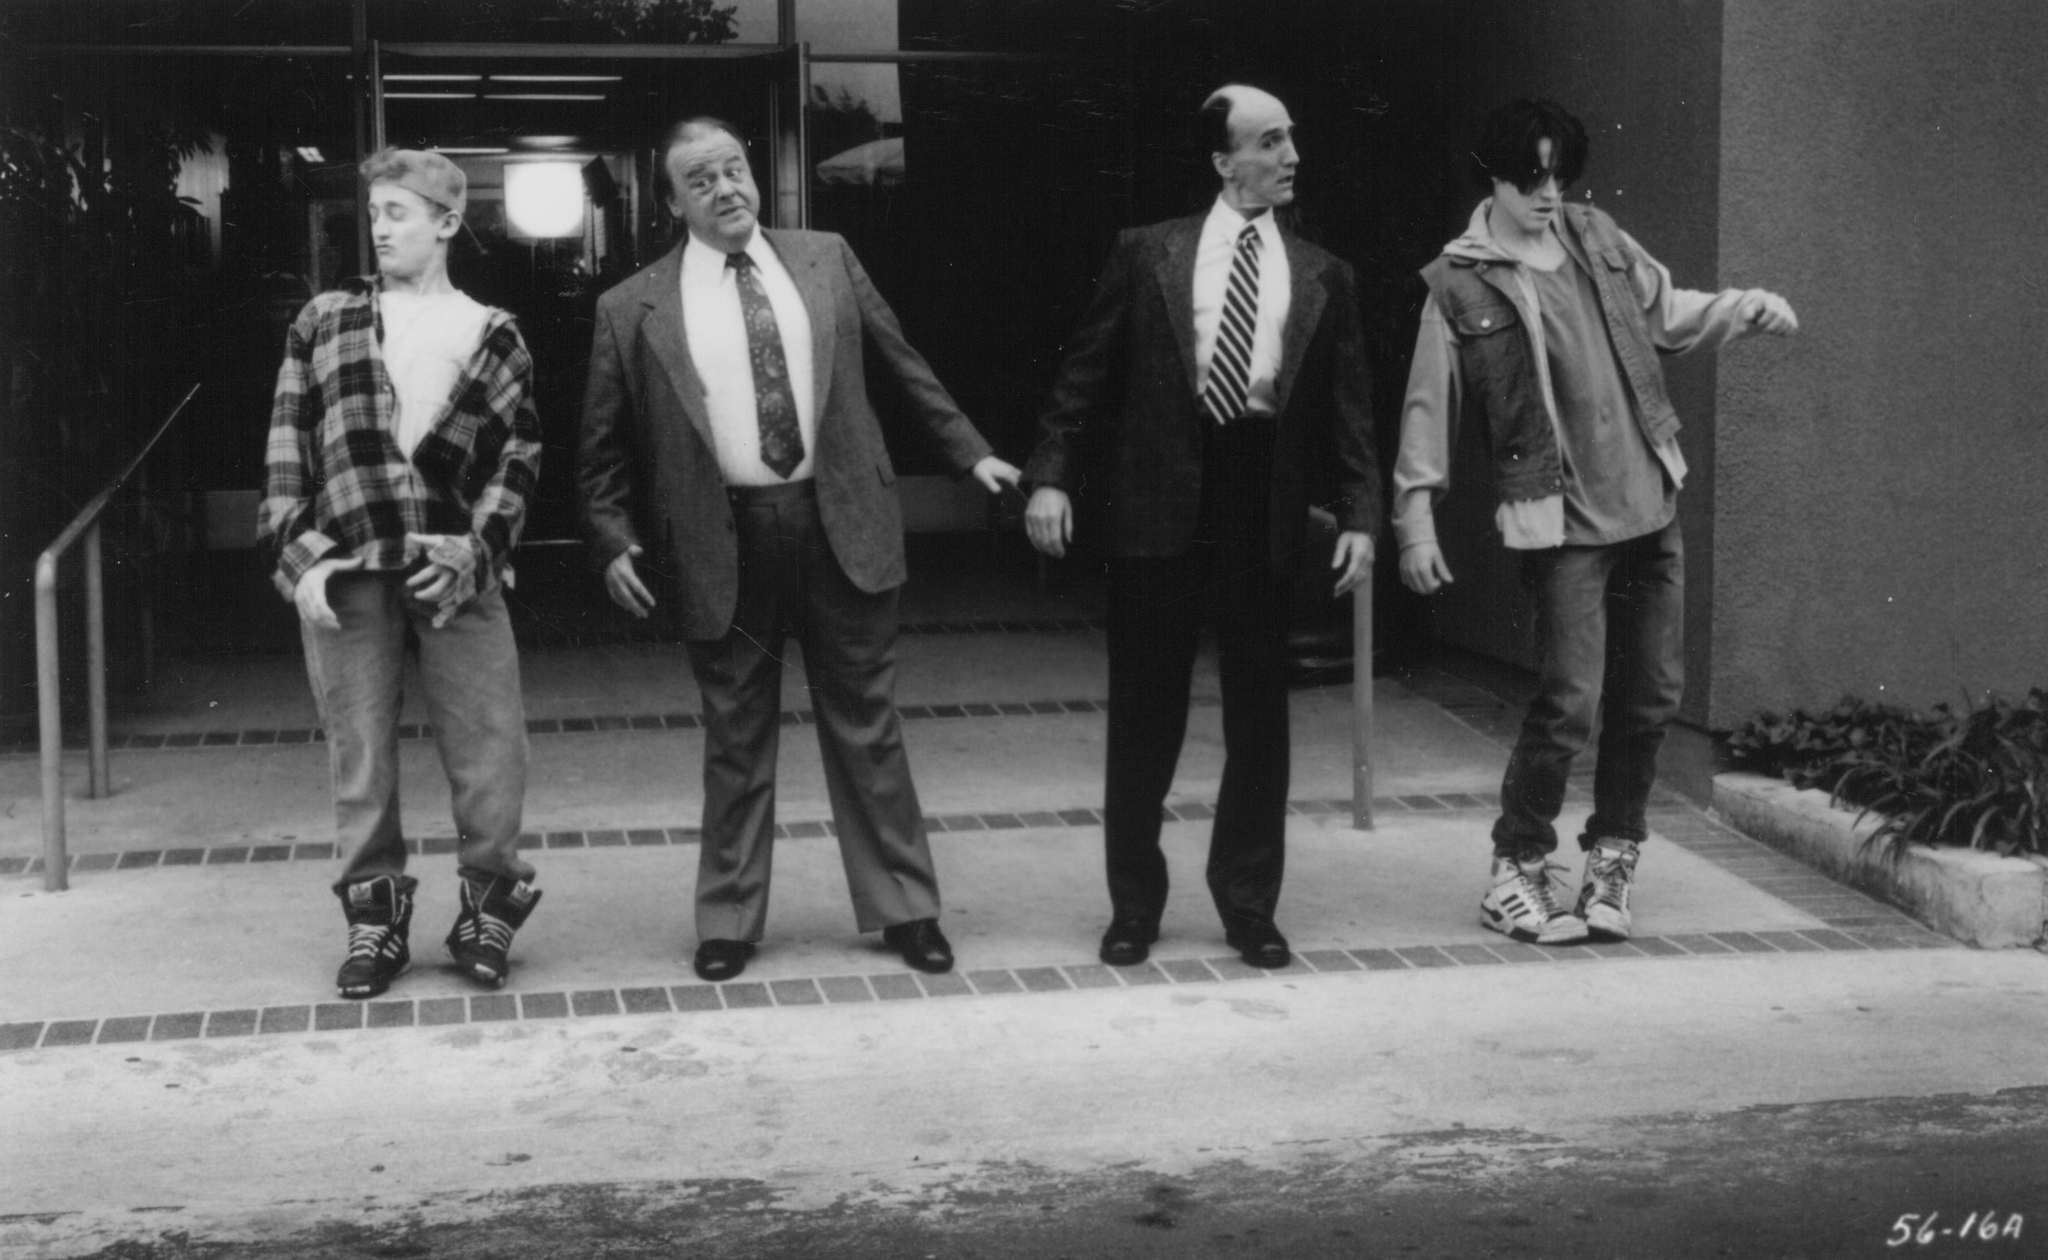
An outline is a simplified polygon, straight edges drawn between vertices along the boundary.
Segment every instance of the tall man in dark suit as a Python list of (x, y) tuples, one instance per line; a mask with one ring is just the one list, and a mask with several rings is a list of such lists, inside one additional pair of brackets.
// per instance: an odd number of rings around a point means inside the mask
[(1141, 963), (1156, 937), (1169, 883), (1159, 841), (1162, 811), (1184, 737), (1200, 611), (1213, 604), (1219, 652), (1226, 758), (1207, 863), (1207, 882), (1230, 944), (1251, 966), (1283, 967), (1292, 955), (1273, 919), (1283, 874), (1289, 740), (1284, 654), (1288, 581), (1304, 544), (1313, 470), (1330, 469), (1327, 503), (1341, 530), (1333, 559), (1339, 594), (1359, 585), (1372, 559), (1379, 488), (1358, 297), (1350, 266), (1276, 225), (1273, 209), (1292, 202), (1298, 156), (1286, 107), (1263, 90), (1231, 84), (1210, 95), (1197, 117), (1198, 133), (1222, 185), (1207, 214), (1122, 232), (1040, 417), (1044, 435), (1024, 474), (1035, 485), (1027, 512), (1027, 532), (1040, 551), (1062, 556), (1074, 529), (1069, 490), (1093, 474), (1109, 512), (1109, 703), (1105, 803), (1106, 868), (1113, 913), (1099, 955), (1112, 966)]
[(709, 981), (739, 975), (763, 934), (770, 880), (782, 649), (785, 632), (798, 637), (811, 687), (826, 778), (859, 930), (879, 930), (911, 967), (943, 973), (954, 959), (937, 921), (939, 894), (893, 697), (898, 588), (905, 579), (901, 510), (892, 466), (863, 377), (863, 341), (877, 348), (952, 463), (994, 493), (1019, 470), (996, 457), (914, 349), (844, 241), (833, 234), (758, 229), (759, 196), (742, 143), (729, 125), (702, 117), (676, 125), (663, 148), (669, 207), (689, 228), (678, 247), (599, 299), (577, 470), (584, 511), (611, 598), (638, 617), (672, 600), (704, 700), (705, 809), (696, 901), (696, 974)]

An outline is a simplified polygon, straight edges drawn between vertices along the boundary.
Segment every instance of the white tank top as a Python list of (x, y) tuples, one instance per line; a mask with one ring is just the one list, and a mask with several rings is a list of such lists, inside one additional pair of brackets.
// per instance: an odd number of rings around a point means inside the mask
[(383, 320), (382, 357), (398, 398), (394, 424), (397, 443), (409, 459), (446, 410), (456, 383), (479, 348), (490, 309), (458, 291), (428, 295), (388, 292), (379, 294)]

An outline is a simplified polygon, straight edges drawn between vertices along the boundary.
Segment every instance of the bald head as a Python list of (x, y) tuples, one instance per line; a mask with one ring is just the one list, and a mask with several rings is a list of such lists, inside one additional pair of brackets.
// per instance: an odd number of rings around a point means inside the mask
[(1298, 158), (1293, 139), (1294, 126), (1284, 104), (1274, 95), (1249, 85), (1231, 84), (1216, 89), (1204, 102), (1199, 116), (1212, 163), (1222, 181), (1222, 196), (1227, 203), (1249, 215), (1263, 209), (1290, 203), (1294, 195), (1294, 176)]

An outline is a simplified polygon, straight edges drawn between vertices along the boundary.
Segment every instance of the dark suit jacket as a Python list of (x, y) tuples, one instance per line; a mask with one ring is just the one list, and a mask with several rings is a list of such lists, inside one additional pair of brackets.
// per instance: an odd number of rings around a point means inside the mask
[[(596, 561), (606, 565), (632, 544), (648, 553), (637, 563), (659, 605), (667, 604), (689, 639), (719, 639), (730, 626), (739, 586), (734, 524), (715, 450), (701, 382), (687, 347), (679, 286), (681, 243), (663, 257), (599, 298), (580, 439), (577, 481)], [(905, 388), (915, 412), (962, 472), (992, 451), (904, 337), (900, 325), (842, 238), (825, 232), (765, 230), (765, 236), (793, 278), (810, 318), (814, 359), (815, 477), (821, 520), (837, 560), (854, 585), (873, 594), (905, 581), (901, 512), (894, 472), (865, 384), (863, 337), (870, 339)]]
[[(1193, 309), (1194, 256), (1205, 215), (1123, 231), (1100, 279), (1096, 296), (1069, 344), (1040, 420), (1042, 438), (1024, 473), (1029, 482), (1073, 491), (1088, 476), (1097, 476), (1112, 520), (1111, 553), (1134, 557), (1178, 555), (1192, 546), (1200, 502), (1206, 418), (1197, 401)], [(1379, 520), (1379, 478), (1370, 411), (1370, 379), (1353, 272), (1347, 263), (1294, 235), (1282, 233), (1292, 282), (1276, 396), (1279, 409), (1270, 498), (1272, 555), (1281, 564), (1300, 546), (1311, 501), (1332, 511), (1341, 530), (1372, 532)]]

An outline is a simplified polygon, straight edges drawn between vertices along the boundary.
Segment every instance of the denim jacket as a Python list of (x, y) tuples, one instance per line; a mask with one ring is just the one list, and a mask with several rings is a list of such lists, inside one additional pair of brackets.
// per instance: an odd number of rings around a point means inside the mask
[[(1565, 476), (1540, 312), (1525, 266), (1498, 246), (1487, 227), (1488, 200), (1476, 209), (1468, 229), (1422, 272), (1429, 290), (1404, 404), (1401, 449), (1395, 472), (1395, 527), (1401, 547), (1434, 541), (1433, 500), (1447, 492), (1456, 425), (1465, 418), (1481, 425), (1495, 470), (1501, 504), (1495, 518), (1510, 548), (1559, 546), (1563, 541)], [(1604, 213), (1589, 205), (1568, 202), (1559, 221), (1559, 238), (1591, 275), (1623, 381), (1631, 393), (1634, 413), (1648, 444), (1677, 485), (1687, 472), (1675, 438), (1680, 424), (1666, 391), (1659, 355), (1719, 345), (1737, 335), (1741, 290), (1706, 293), (1674, 288), (1667, 270)]]

